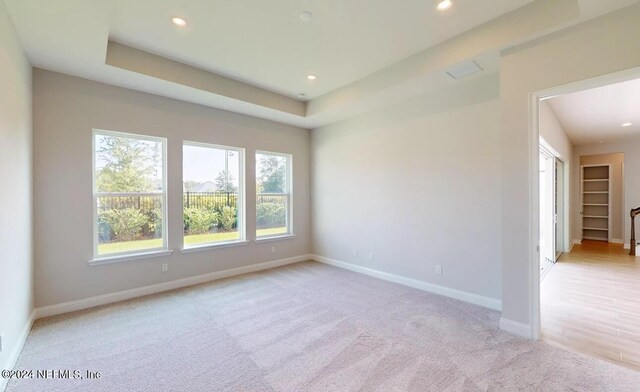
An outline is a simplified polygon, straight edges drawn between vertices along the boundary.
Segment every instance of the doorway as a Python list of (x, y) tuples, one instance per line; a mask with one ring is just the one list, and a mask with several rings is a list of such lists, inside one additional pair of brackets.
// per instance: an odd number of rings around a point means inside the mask
[[(638, 192), (626, 191), (636, 184), (625, 175), (625, 157), (629, 158), (627, 164), (637, 167), (640, 154), (640, 118), (627, 120), (636, 112), (627, 109), (636, 93), (640, 96), (640, 69), (556, 88), (532, 95), (532, 112), (537, 117), (533, 122), (533, 134), (540, 143), (534, 155), (537, 174), (533, 196), (538, 196), (532, 229), (538, 247), (531, 258), (532, 310), (532, 337), (571, 350), (640, 371), (640, 330), (638, 324), (640, 289), (640, 258), (631, 257), (626, 247), (629, 242), (629, 210), (639, 205)], [(544, 142), (554, 124), (564, 130), (563, 137), (550, 137), (551, 149)], [(557, 121), (552, 123), (542, 121), (544, 109)], [(567, 160), (559, 159), (553, 148), (558, 149)], [(564, 225), (560, 219), (567, 217)]]

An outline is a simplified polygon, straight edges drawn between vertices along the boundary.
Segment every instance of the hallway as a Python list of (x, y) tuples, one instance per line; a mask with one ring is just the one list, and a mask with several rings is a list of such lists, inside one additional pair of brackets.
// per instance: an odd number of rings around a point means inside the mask
[(622, 245), (596, 241), (584, 240), (581, 245), (575, 245), (570, 253), (564, 254), (541, 283), (541, 324), (542, 338), (545, 342), (606, 360), (640, 371), (640, 257), (631, 257)]

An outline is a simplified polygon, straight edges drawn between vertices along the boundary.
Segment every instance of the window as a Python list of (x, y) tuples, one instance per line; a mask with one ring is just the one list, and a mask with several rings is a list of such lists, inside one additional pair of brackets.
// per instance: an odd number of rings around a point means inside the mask
[(183, 146), (183, 184), (184, 248), (195, 247), (225, 243), (243, 241), (245, 237), (244, 232), (244, 149), (190, 142), (185, 142)]
[(291, 215), (291, 175), (292, 155), (266, 152), (256, 152), (256, 188), (257, 192), (256, 199), (256, 237), (261, 238), (292, 234)]
[(95, 227), (94, 240), (94, 257), (98, 258), (106, 256), (132, 254), (167, 249), (166, 220), (166, 139), (160, 138), (114, 132), (93, 130), (93, 164), (94, 168), (93, 187)]

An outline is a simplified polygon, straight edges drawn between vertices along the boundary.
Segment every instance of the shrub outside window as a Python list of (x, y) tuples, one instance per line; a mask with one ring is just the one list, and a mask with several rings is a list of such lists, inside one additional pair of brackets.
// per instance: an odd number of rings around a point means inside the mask
[(184, 142), (183, 147), (183, 248), (189, 248), (244, 241), (245, 237), (244, 224), (244, 149), (231, 147), (192, 142)]
[(288, 154), (258, 151), (256, 157), (256, 238), (276, 237), (291, 234), (292, 230), (291, 208), (292, 204), (292, 156)]
[(93, 130), (93, 169), (94, 225), (94, 258), (141, 253), (167, 249), (166, 212), (166, 139), (162, 138), (99, 130)]

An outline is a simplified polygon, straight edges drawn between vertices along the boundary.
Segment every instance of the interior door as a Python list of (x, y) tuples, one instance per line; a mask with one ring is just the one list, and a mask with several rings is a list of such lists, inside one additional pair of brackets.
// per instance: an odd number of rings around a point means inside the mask
[(556, 260), (555, 235), (555, 157), (541, 147), (540, 154), (540, 198), (540, 261), (541, 277), (543, 277)]
[(554, 170), (555, 175), (554, 186), (554, 205), (555, 213), (554, 211), (555, 233), (555, 257), (554, 261), (558, 260), (564, 250), (564, 217), (565, 213), (564, 208), (564, 163), (555, 157), (554, 162), (555, 167)]

